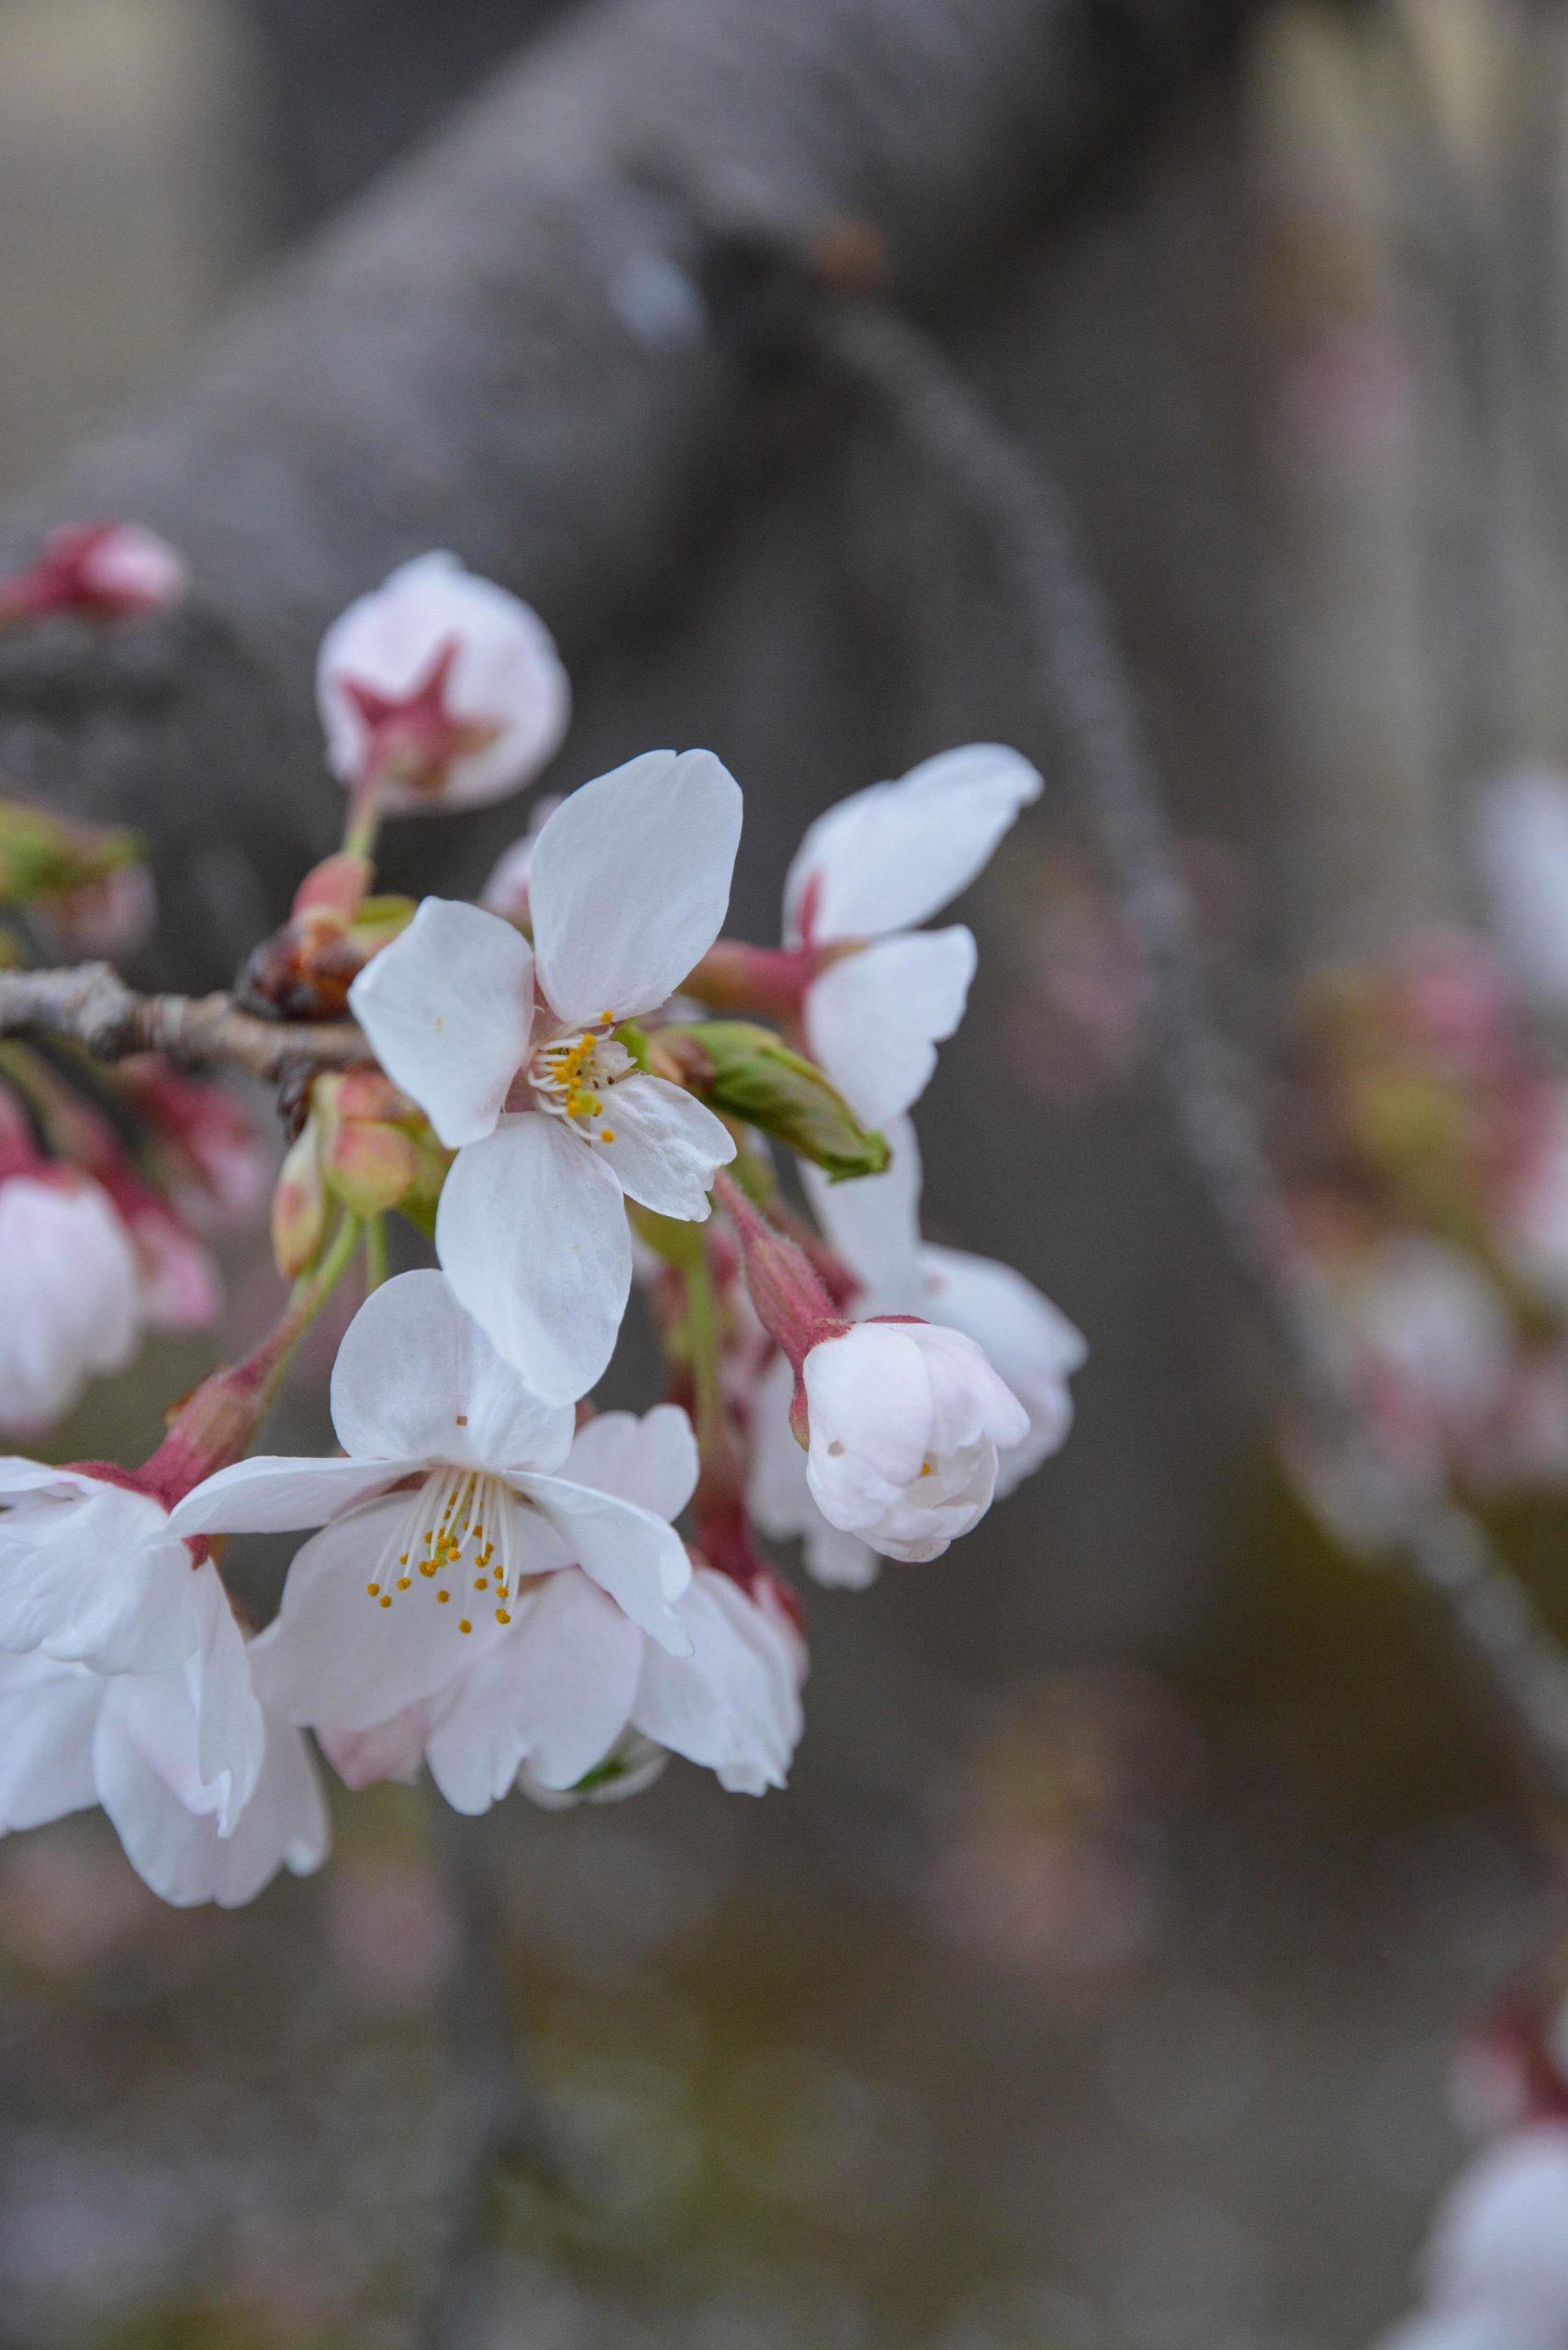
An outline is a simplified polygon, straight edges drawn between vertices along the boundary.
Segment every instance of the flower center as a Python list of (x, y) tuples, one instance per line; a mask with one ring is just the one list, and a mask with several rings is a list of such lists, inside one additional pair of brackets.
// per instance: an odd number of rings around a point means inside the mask
[(638, 1067), (633, 1056), (610, 1033), (614, 1014), (607, 1010), (599, 1022), (575, 1034), (560, 1036), (538, 1047), (532, 1057), (527, 1074), (536, 1108), (566, 1122), (588, 1143), (611, 1143), (615, 1138), (613, 1117), (606, 1101), (611, 1088)]
[(365, 1591), (385, 1610), (401, 1595), (431, 1585), (437, 1606), (460, 1606), (459, 1632), (471, 1633), (476, 1594), (481, 1606), (493, 1606), (496, 1621), (503, 1627), (511, 1622), (509, 1602), (517, 1595), (512, 1549), (516, 1498), (502, 1480), (480, 1472), (444, 1466), (428, 1476), (414, 1493), (382, 1550)]

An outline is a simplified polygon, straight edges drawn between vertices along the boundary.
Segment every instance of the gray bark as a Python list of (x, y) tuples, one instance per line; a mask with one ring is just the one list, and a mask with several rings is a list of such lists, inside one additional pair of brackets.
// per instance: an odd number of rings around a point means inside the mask
[(633, 610), (669, 610), (696, 529), (714, 510), (750, 380), (745, 352), (716, 330), (695, 278), (706, 248), (694, 208), (797, 237), (844, 213), (875, 221), (895, 256), (901, 294), (925, 303), (984, 281), (1006, 237), (1070, 191), (1229, 34), (1243, 0), (1172, 0), (1159, 10), (1092, 0), (615, 0), (523, 56), (442, 140), (349, 213), (248, 303), (182, 380), (101, 445), (73, 459), (0, 529), (0, 544), (18, 554), (52, 521), (106, 511), (133, 515), (163, 531), (193, 557), (199, 592), (183, 615), (98, 638), (64, 623), (0, 645), (0, 775), (65, 805), (140, 822), (152, 834), (166, 898), (183, 910), (176, 972), (187, 983), (223, 976), (304, 861), (330, 845), (340, 811), (322, 770), (308, 684), (315, 644), (331, 614), (408, 553), (444, 543), (540, 606), (577, 668)]

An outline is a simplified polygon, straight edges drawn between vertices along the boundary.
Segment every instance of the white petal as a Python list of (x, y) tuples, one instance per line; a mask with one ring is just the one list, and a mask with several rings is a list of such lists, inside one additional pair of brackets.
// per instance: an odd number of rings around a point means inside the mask
[(608, 1092), (600, 1132), (610, 1130), (615, 1139), (593, 1145), (594, 1154), (610, 1168), (629, 1196), (655, 1212), (678, 1220), (703, 1221), (710, 1212), (709, 1194), (718, 1168), (730, 1163), (737, 1154), (734, 1139), (721, 1120), (687, 1091), (657, 1076), (639, 1073), (618, 1081)]
[(409, 1471), (406, 1460), (257, 1455), (216, 1472), (177, 1504), (169, 1520), (173, 1531), (184, 1535), (295, 1530), (317, 1526), (389, 1488)]
[(686, 1412), (674, 1404), (659, 1404), (640, 1417), (626, 1412), (598, 1413), (577, 1432), (563, 1472), (567, 1482), (617, 1496), (673, 1522), (690, 1499), (698, 1478), (699, 1458), (691, 1423)]
[(105, 1704), (94, 1749), (99, 1798), (118, 1833), (128, 1857), (154, 1892), (174, 1906), (187, 1907), (211, 1900), (231, 1908), (252, 1899), (285, 1863), (299, 1874), (319, 1865), (327, 1850), (328, 1826), (317, 1775), (298, 1735), (281, 1723), (270, 1726), (263, 1765), (253, 1797), (230, 1835), (225, 1838), (214, 1815), (188, 1810), (129, 1731), (115, 1690)]
[(230, 1833), (240, 1812), (254, 1790), (264, 1751), (265, 1739), (260, 1705), (252, 1685), (246, 1644), (216, 1568), (208, 1561), (198, 1572), (206, 1623), (201, 1651), (185, 1668), (194, 1688), (196, 1707), (196, 1767), (200, 1785), (220, 1788), (219, 1828), (223, 1834)]
[(436, 1248), (453, 1289), (503, 1357), (543, 1400), (555, 1404), (577, 1401), (601, 1374), (613, 1350), (631, 1287), (631, 1245), (621, 1186), (586, 1144), (541, 1113), (505, 1120), (494, 1135), (460, 1151), (443, 1187), (437, 1218)]
[(174, 1534), (160, 1505), (146, 1496), (116, 1486), (94, 1484), (73, 1498), (44, 1498), (21, 1504), (0, 1521), (0, 1649), (39, 1649), (62, 1661), (77, 1661), (104, 1672), (159, 1672), (183, 1662), (198, 1642), (191, 1553)]
[(627, 1724), (645, 1643), (627, 1617), (585, 1574), (571, 1568), (547, 1577), (502, 1642), (465, 1682), (430, 1741), (430, 1763), (436, 1784), (456, 1809), (476, 1813), (510, 1789), (525, 1760), (531, 1774), (547, 1789), (568, 1789), (603, 1760)]
[(834, 1182), (809, 1162), (801, 1162), (801, 1172), (811, 1206), (830, 1245), (864, 1285), (864, 1294), (855, 1302), (857, 1313), (924, 1313), (919, 1234), (922, 1164), (913, 1125), (902, 1117), (889, 1122), (885, 1135), (892, 1155), (884, 1173)]
[(57, 1663), (36, 1653), (24, 1656), (0, 1656), (0, 1833), (31, 1829), (97, 1802), (93, 1766), (93, 1740), (106, 1681), (78, 1666)]
[(663, 1517), (610, 1495), (572, 1484), (564, 1479), (528, 1475), (514, 1482), (555, 1530), (577, 1564), (618, 1604), (633, 1623), (674, 1654), (684, 1654), (689, 1645), (672, 1605), (689, 1585), (691, 1569), (683, 1542)]
[(23, 1430), (49, 1425), (67, 1410), (95, 1373), (123, 1368), (134, 1352), (145, 1314), (144, 1286), (132, 1240), (118, 1213), (97, 1181), (60, 1168), (42, 1177), (18, 1174), (0, 1181), (0, 1425)]
[(813, 941), (874, 936), (915, 927), (958, 896), (978, 876), (1023, 807), (1038, 798), (1042, 781), (1036, 769), (1017, 753), (1002, 745), (974, 744), (928, 759), (897, 782), (880, 783), (843, 800), (811, 825), (790, 869), (785, 894), (786, 934), (790, 944), (800, 944), (803, 918), (809, 912)]
[(446, 1462), (494, 1470), (520, 1467), (555, 1468), (565, 1457), (574, 1427), (570, 1408), (543, 1404), (505, 1360), (438, 1270), (423, 1270), (396, 1277), (375, 1290), (358, 1311), (341, 1345), (332, 1374), (331, 1408), (338, 1437), (351, 1456)]
[(1003, 1382), (1029, 1414), (1029, 1433), (1019, 1444), (1003, 1449), (999, 1463), (998, 1496), (1008, 1492), (1062, 1445), (1072, 1425), (1073, 1406), (1069, 1380), (1086, 1360), (1087, 1345), (1081, 1333), (1053, 1303), (1014, 1269), (992, 1259), (928, 1244), (920, 1252), (924, 1291), (922, 1309), (928, 1317), (966, 1334), (979, 1345)]
[(812, 984), (805, 996), (804, 1021), (810, 1050), (863, 1121), (874, 1126), (912, 1108), (935, 1069), (935, 1044), (952, 1035), (962, 1017), (977, 957), (972, 934), (960, 925), (935, 933), (919, 933), (888, 938), (830, 964)]
[(387, 1075), (425, 1111), (442, 1141), (454, 1147), (490, 1133), (497, 1122), (514, 1076), (528, 1056), (533, 1005), (533, 956), (525, 938), (501, 918), (471, 905), (427, 897), (407, 930), (367, 963), (351, 987), (349, 1003)]
[(741, 793), (733, 778), (711, 752), (647, 753), (571, 793), (541, 829), (529, 884), (540, 988), (552, 1007), (569, 1024), (588, 1024), (610, 1012), (620, 1019), (655, 1007), (673, 992), (717, 937), (725, 917), (742, 819)]
[[(460, 1600), (440, 1606), (433, 1584), (420, 1578), (384, 1609), (365, 1591), (390, 1538), (403, 1521), (404, 1503), (373, 1503), (328, 1526), (300, 1550), (291, 1566), (277, 1619), (252, 1646), (250, 1658), (254, 1684), (265, 1706), (301, 1726), (322, 1722), (345, 1730), (369, 1729), (438, 1689), (476, 1662), (500, 1632), (487, 1606), (466, 1618)], [(461, 1633), (462, 1621), (472, 1621), (472, 1633)]]
[(679, 1612), (693, 1643), (690, 1656), (677, 1659), (653, 1648), (645, 1651), (632, 1721), (646, 1736), (703, 1767), (725, 1770), (752, 1791), (782, 1784), (802, 1726), (797, 1678), (779, 1631), (730, 1579), (708, 1569), (696, 1574)]

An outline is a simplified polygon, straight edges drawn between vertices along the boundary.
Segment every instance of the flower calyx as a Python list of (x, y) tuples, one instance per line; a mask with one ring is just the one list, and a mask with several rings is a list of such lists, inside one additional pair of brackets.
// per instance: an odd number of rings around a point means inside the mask
[(823, 1169), (834, 1181), (882, 1173), (891, 1157), (884, 1136), (860, 1122), (845, 1098), (816, 1066), (771, 1030), (745, 1021), (709, 1021), (668, 1026), (652, 1032), (648, 1041), (654, 1067), (664, 1067), (721, 1115), (769, 1136)]

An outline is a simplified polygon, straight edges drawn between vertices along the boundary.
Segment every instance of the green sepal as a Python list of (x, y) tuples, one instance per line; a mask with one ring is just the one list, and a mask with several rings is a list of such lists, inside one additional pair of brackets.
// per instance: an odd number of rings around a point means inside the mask
[(840, 1092), (815, 1065), (765, 1026), (745, 1022), (714, 1020), (660, 1030), (652, 1043), (670, 1049), (689, 1087), (719, 1113), (761, 1131), (819, 1167), (834, 1181), (881, 1173), (890, 1163), (890, 1150), (882, 1134), (862, 1125)]

